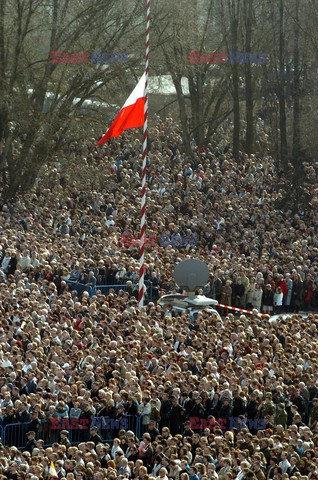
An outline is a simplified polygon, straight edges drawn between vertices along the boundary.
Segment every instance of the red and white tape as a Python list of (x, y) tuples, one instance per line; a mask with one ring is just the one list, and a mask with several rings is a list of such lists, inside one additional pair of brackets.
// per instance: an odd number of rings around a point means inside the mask
[[(215, 306), (228, 309), (242, 313), (250, 314), (254, 314), (254, 311), (242, 309), (240, 308), (228, 306), (222, 304), (218, 304)], [(264, 316), (267, 314), (263, 314), (259, 313), (259, 315)]]

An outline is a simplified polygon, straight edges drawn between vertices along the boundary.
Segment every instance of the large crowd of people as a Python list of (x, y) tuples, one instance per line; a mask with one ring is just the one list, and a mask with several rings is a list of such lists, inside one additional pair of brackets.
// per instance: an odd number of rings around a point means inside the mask
[[(72, 145), (66, 155), (91, 175), (85, 179), (65, 172), (63, 158), (48, 167), (30, 193), (0, 204), (0, 425), (4, 436), (0, 451), (0, 479), (46, 480), (55, 476), (64, 480), (136, 479), (141, 480), (317, 479), (318, 439), (318, 261), (317, 212), (318, 190), (313, 180), (311, 190), (313, 209), (303, 212), (281, 211), (276, 207), (281, 193), (273, 159), (268, 155), (242, 155), (239, 163), (230, 155), (230, 128), (223, 130), (224, 143), (183, 154), (180, 126), (171, 119), (154, 119), (151, 126), (147, 186), (147, 234), (197, 236), (197, 246), (147, 246), (145, 258), (148, 290), (144, 308), (138, 309), (139, 247), (122, 245), (122, 234), (138, 236), (140, 220), (141, 143), (133, 130), (97, 149), (93, 142), (84, 146)], [(237, 316), (221, 310), (222, 320), (205, 310), (192, 322), (187, 311), (180, 314), (156, 304), (161, 295), (178, 291), (173, 278), (174, 265), (186, 258), (202, 259), (209, 267), (210, 277), (202, 292), (223, 304), (252, 309), (254, 314)], [(105, 419), (120, 420), (108, 437)], [(317, 182), (318, 170), (305, 163), (308, 175)], [(21, 425), (25, 426), (23, 445), (19, 445)], [(62, 429), (51, 430), (58, 418)], [(125, 415), (135, 420), (125, 427)], [(19, 156), (20, 144), (14, 144), (15, 154)], [(272, 312), (280, 316), (271, 320)]]

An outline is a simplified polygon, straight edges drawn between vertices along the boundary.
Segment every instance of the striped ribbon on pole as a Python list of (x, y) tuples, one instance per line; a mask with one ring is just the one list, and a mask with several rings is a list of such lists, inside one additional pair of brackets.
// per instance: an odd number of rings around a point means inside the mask
[(140, 262), (139, 279), (138, 302), (139, 308), (143, 306), (145, 289), (144, 282), (144, 268), (145, 246), (146, 215), (146, 179), (147, 157), (148, 126), (148, 86), (149, 64), (149, 45), (150, 23), (150, 0), (147, 0), (147, 10), (146, 33), (146, 44), (145, 67), (145, 86), (144, 97), (145, 97), (144, 108), (143, 143), (142, 160), (142, 179), (141, 202), (141, 208), (140, 213), (141, 219), (140, 242)]

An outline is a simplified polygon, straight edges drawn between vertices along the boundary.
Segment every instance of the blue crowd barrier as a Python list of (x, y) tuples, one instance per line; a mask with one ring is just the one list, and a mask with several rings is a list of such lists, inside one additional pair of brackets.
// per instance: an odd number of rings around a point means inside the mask
[(75, 289), (78, 295), (82, 295), (84, 291), (88, 291), (91, 297), (92, 296), (94, 295), (94, 288), (90, 286), (74, 281), (68, 280), (66, 280), (66, 283), (71, 286), (74, 291)]
[(52, 428), (52, 422), (49, 420), (43, 420), (40, 428), (39, 433), (37, 438), (40, 438), (44, 440), (44, 446), (45, 448), (60, 440), (60, 429), (56, 429)]
[[(92, 426), (98, 427), (98, 434), (101, 436), (102, 442), (112, 444), (121, 429), (126, 431), (130, 430), (135, 433), (136, 437), (140, 439), (141, 435), (148, 429), (148, 425), (142, 425), (142, 418), (138, 415), (123, 415), (122, 419), (114, 419), (110, 417), (93, 417), (89, 428), (80, 429), (78, 428), (65, 428), (69, 433), (69, 439), (72, 445), (87, 441), (90, 436), (90, 431)], [(23, 450), (27, 442), (27, 432), (31, 430), (30, 423), (15, 423), (2, 426), (0, 424), (0, 429), (1, 443), (6, 446), (13, 446)], [(60, 440), (60, 433), (64, 426), (60, 428), (52, 428), (52, 422), (48, 420), (44, 420), (36, 433), (36, 439), (43, 439), (45, 448)], [(310, 416), (312, 405), (312, 401), (306, 402), (306, 417)], [(161, 427), (166, 426), (170, 427), (170, 417), (165, 422), (161, 423)], [(71, 420), (66, 419), (71, 423)], [(182, 429), (182, 424), (179, 428)], [(308, 421), (306, 418), (306, 425)]]
[[(73, 289), (77, 291), (78, 295), (82, 295), (83, 292), (86, 291), (89, 293), (90, 297), (96, 294), (96, 290), (100, 290), (103, 295), (108, 295), (111, 288), (115, 291), (116, 295), (120, 289), (126, 291), (128, 287), (127, 284), (105, 285), (97, 285), (94, 287), (90, 286), (74, 281), (70, 280), (66, 280), (66, 283), (72, 287)], [(147, 292), (147, 298), (150, 302), (152, 299), (152, 287), (151, 282), (145, 280), (145, 284)]]
[(26, 434), (30, 429), (30, 423), (15, 423), (13, 424), (9, 424), (5, 425), (3, 432), (3, 437), (2, 444), (8, 446), (14, 446), (18, 448), (24, 448), (27, 442), (27, 438)]
[[(61, 430), (66, 429), (69, 433), (68, 438), (72, 445), (88, 441), (90, 436), (90, 431), (92, 426), (98, 426), (98, 433), (101, 437), (103, 443), (113, 443), (113, 441), (118, 435), (119, 430), (124, 429), (133, 431), (139, 439), (140, 435), (140, 418), (136, 415), (125, 415), (120, 419), (113, 419), (109, 417), (93, 417), (91, 421), (90, 427), (81, 429), (79, 428), (64, 428), (63, 423), (60, 428), (54, 427), (51, 421), (47, 420), (42, 421), (41, 425), (36, 433), (36, 439), (41, 438), (44, 442), (44, 448), (49, 447), (55, 442), (59, 443)], [(27, 442), (27, 432), (30, 431), (30, 423), (16, 423), (9, 424), (4, 427), (0, 426), (0, 432), (2, 444), (8, 446), (15, 446), (19, 449), (23, 450)], [(66, 419), (71, 424), (71, 419)]]

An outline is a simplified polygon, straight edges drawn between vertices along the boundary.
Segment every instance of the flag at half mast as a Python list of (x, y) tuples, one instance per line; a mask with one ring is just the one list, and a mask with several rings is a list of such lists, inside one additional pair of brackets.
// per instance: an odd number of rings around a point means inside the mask
[(97, 146), (106, 143), (111, 138), (120, 136), (124, 130), (141, 127), (144, 123), (145, 88), (145, 72), (130, 95), (110, 126), (106, 132), (96, 144)]

